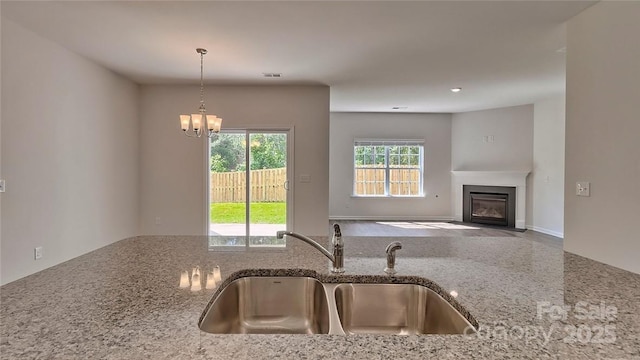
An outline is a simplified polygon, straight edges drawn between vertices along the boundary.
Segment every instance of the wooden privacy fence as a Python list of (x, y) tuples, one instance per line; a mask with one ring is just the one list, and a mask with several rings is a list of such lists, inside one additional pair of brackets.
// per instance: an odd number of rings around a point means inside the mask
[[(251, 181), (250, 186), (251, 202), (282, 202), (286, 201), (286, 192), (284, 185), (287, 179), (286, 174), (286, 168), (280, 168), (276, 169), (250, 170), (250, 177)], [(246, 201), (246, 172), (242, 171), (238, 172), (211, 172), (210, 177), (210, 201), (213, 203), (234, 203)]]
[[(420, 170), (415, 168), (394, 168), (389, 170), (389, 195), (401, 196), (416, 195), (420, 195)], [(380, 169), (366, 168), (368, 169), (356, 169), (355, 174), (355, 182), (356, 186), (355, 191), (356, 195), (385, 195), (385, 174), (386, 172), (384, 168)]]
[[(276, 169), (250, 170), (251, 181), (250, 188), (252, 202), (286, 202), (286, 193), (284, 186), (286, 179), (286, 167)], [(210, 178), (211, 182), (210, 193), (210, 199), (212, 203), (237, 203), (246, 201), (246, 172), (212, 172)], [(396, 168), (389, 171), (390, 178), (389, 185), (390, 195), (420, 195), (420, 173), (418, 169), (402, 169)], [(356, 195), (384, 195), (385, 169), (356, 169)]]

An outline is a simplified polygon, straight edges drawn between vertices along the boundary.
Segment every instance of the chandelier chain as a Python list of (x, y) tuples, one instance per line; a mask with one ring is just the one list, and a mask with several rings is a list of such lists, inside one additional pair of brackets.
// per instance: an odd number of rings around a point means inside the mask
[(200, 97), (201, 109), (204, 109), (204, 96), (203, 77), (203, 57), (204, 55), (201, 51), (200, 55), (201, 59), (201, 74), (200, 83), (201, 87), (200, 92)]

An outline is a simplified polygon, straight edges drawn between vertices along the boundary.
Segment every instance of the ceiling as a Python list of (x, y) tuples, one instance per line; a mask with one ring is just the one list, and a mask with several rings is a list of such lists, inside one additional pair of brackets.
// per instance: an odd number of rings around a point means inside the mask
[[(559, 50), (565, 47), (565, 22), (595, 1), (338, 1), (256, 2), (234, 1), (2, 1), (2, 15), (55, 42), (141, 84), (197, 84), (199, 80), (199, 55), (194, 51), (198, 46), (210, 50), (204, 59), (205, 81), (209, 84), (324, 84), (331, 87), (331, 111), (393, 112), (460, 112), (532, 103), (538, 100), (564, 91), (565, 53)], [(262, 73), (282, 73), (282, 78), (264, 78)], [(453, 87), (462, 87), (464, 91), (454, 94), (449, 90)], [(399, 111), (392, 107), (407, 107)]]

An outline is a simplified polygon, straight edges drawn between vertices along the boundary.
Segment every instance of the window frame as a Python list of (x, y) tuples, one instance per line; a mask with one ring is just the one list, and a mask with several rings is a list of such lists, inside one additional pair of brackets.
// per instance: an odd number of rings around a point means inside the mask
[[(424, 185), (424, 139), (403, 140), (395, 139), (354, 139), (353, 144), (352, 169), (353, 167), (352, 190), (352, 197), (365, 198), (369, 197), (374, 198), (420, 198), (425, 196)], [(391, 194), (391, 171), (395, 169), (402, 169), (402, 167), (392, 165), (390, 159), (390, 148), (394, 146), (403, 146), (408, 147), (413, 146), (417, 146), (419, 150), (418, 159), (418, 165), (408, 169), (417, 169), (419, 174), (418, 185), (418, 193), (407, 195), (395, 195)], [(358, 184), (357, 179), (357, 171), (363, 169), (374, 169), (378, 170), (383, 169), (385, 174), (384, 181), (384, 194), (357, 194), (357, 188)], [(368, 146), (373, 147), (384, 147), (384, 167), (376, 166), (375, 158), (377, 153), (374, 148), (373, 154), (374, 160), (370, 166), (357, 166), (356, 158), (357, 154), (356, 147), (364, 147)], [(409, 156), (416, 154), (406, 154)]]

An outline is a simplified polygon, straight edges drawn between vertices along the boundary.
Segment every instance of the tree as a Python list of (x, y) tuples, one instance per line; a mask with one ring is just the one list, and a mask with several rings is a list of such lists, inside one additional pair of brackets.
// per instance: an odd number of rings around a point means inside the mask
[(244, 136), (237, 134), (227, 134), (221, 133), (212, 143), (210, 148), (211, 164), (211, 172), (222, 172), (239, 171), (244, 169), (245, 156), (244, 145)]
[(282, 134), (252, 134), (250, 138), (251, 152), (251, 163), (250, 170), (282, 168), (286, 166), (286, 135)]
[(420, 157), (420, 147), (413, 145), (357, 145), (355, 148), (355, 163), (356, 167), (384, 167), (387, 156), (388, 156), (388, 166), (418, 166)]
[[(244, 134), (229, 134), (222, 133), (212, 142), (210, 152), (211, 161), (210, 170), (213, 172), (225, 172), (242, 171), (246, 170), (245, 157), (246, 138)], [(286, 134), (250, 134), (250, 156), (251, 170), (282, 168), (286, 167)]]

